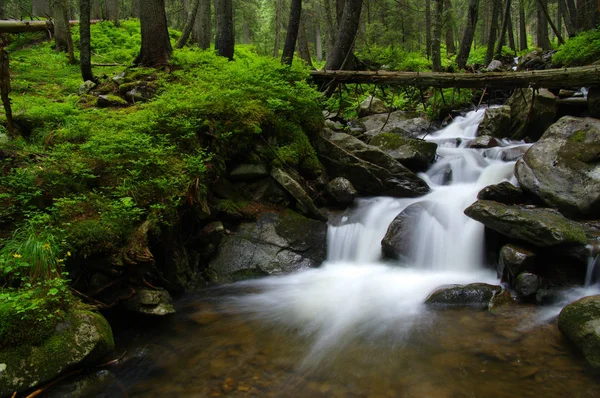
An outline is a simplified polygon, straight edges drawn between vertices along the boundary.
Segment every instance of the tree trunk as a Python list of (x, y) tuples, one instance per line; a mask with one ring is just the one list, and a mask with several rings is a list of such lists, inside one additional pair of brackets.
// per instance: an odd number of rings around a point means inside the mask
[(560, 15), (562, 16), (562, 21), (563, 19), (567, 32), (567, 33), (570, 38), (574, 36), (576, 33), (575, 25), (574, 25), (569, 13), (565, 0), (558, 0), (558, 7)]
[(276, 58), (280, 57), (279, 56), (280, 44), (281, 28), (282, 0), (276, 0), (275, 3), (275, 39), (273, 55)]
[(200, 0), (199, 6), (193, 28), (193, 37), (195, 41), (201, 49), (206, 49), (210, 48), (212, 33), (211, 19), (212, 13), (211, 0)]
[(577, 14), (577, 10), (575, 2), (575, 0), (566, 0), (566, 3), (571, 23), (575, 30), (576, 32), (578, 29)]
[(0, 0), (0, 20), (4, 20), (6, 18), (5, 13), (5, 2), (4, 0)]
[(577, 23), (577, 28), (579, 32), (593, 29), (596, 27), (598, 19), (598, 14), (599, 6), (596, 0), (577, 0), (577, 15), (576, 19)]
[(528, 48), (528, 42), (526, 25), (525, 14), (525, 0), (520, 0), (519, 7), (519, 50), (523, 51)]
[(510, 16), (511, 8), (511, 0), (506, 0), (504, 14), (500, 31), (499, 39), (496, 46), (495, 53), (498, 57), (502, 55), (502, 48), (504, 44), (504, 39), (506, 35), (509, 25)]
[(328, 60), (334, 52), (336, 37), (337, 39), (337, 22), (334, 20), (329, 0), (325, 0), (324, 2), (326, 22), (327, 22), (326, 39), (327, 39), (326, 46), (326, 56)]
[(435, 8), (432, 20), (432, 31), (431, 48), (432, 70), (435, 72), (439, 72), (442, 70), (441, 57), (441, 38), (443, 18), (443, 8), (444, 0), (433, 0), (434, 2)]
[(233, 60), (235, 42), (233, 20), (233, 11), (232, 0), (218, 0), (215, 11), (216, 15), (217, 26), (216, 33), (215, 48), (220, 56), (226, 57), (230, 60)]
[(80, 33), (80, 62), (82, 77), (84, 81), (95, 81), (92, 70), (91, 59), (91, 44), (90, 21), (91, 11), (90, 4), (90, 0), (80, 0), (80, 23), (79, 27)]
[(307, 20), (304, 16), (307, 14), (303, 14), (301, 18), (298, 36), (298, 53), (301, 59), (312, 69), (314, 69), (311, 58), (309, 48), (308, 42), (306, 38), (306, 30)]
[(494, 53), (494, 46), (497, 38), (498, 30), (498, 21), (500, 17), (501, 11), (501, 0), (493, 0), (492, 17), (490, 23), (490, 30), (488, 38), (486, 57), (485, 63), (487, 65), (492, 61)]
[(5, 48), (0, 48), (0, 94), (5, 112), (6, 117), (7, 121), (7, 127), (8, 133), (10, 137), (15, 138), (16, 134), (14, 127), (12, 113), (11, 102), (9, 96), (11, 90), (10, 79), (10, 75), (9, 60), (8, 53), (3, 49)]
[(472, 43), (474, 38), (478, 17), (479, 0), (470, 0), (467, 11), (467, 23), (464, 32), (462, 40), (460, 46), (459, 52), (456, 58), (456, 62), (460, 68), (464, 69), (470, 53)]
[(68, 0), (53, 0), (52, 4), (54, 24), (55, 48), (58, 51), (67, 53), (71, 64), (75, 63), (73, 48), (73, 44), (70, 30), (69, 17), (69, 5)]
[(166, 65), (172, 52), (168, 31), (164, 0), (145, 0), (143, 5), (140, 9), (141, 34), (142, 40), (140, 53), (134, 62), (136, 65), (153, 67), (156, 66)]
[(347, 0), (345, 6), (342, 19), (341, 20), (338, 29), (338, 33), (333, 51), (326, 64), (325, 69), (332, 70), (342, 69), (344, 66), (353, 46), (360, 19), (362, 7), (362, 0)]
[(51, 11), (50, 0), (32, 0), (31, 5), (32, 3), (32, 16), (37, 17), (42, 17), (47, 18), (51, 16), (52, 15)]
[(140, 16), (140, 0), (131, 0), (131, 16), (135, 18), (139, 18)]
[(102, 8), (101, 0), (91, 0), (91, 18), (94, 19), (103, 19), (103, 15)]
[(322, 36), (321, 33), (321, 14), (320, 3), (318, 0), (315, 4), (315, 48), (316, 58), (320, 63), (323, 59)]
[(180, 49), (184, 47), (188, 40), (193, 28), (196, 18), (199, 7), (200, 0), (193, 0), (192, 6), (190, 11), (185, 25), (180, 38), (176, 44), (176, 48)]
[(287, 31), (281, 62), (284, 64), (291, 65), (292, 63), (299, 31), (302, 11), (302, 0), (292, 0), (290, 10), (290, 14)]
[(425, 22), (426, 44), (426, 55), (429, 60), (431, 53), (432, 40), (431, 37), (431, 0), (425, 0)]
[(509, 15), (508, 25), (509, 23), (508, 30), (509, 46), (515, 53), (517, 50), (516, 43), (515, 39), (513, 22), (512, 21), (512, 15)]
[(113, 22), (115, 26), (120, 27), (120, 16), (121, 0), (105, 0), (105, 18)]
[[(558, 29), (551, 19), (550, 15), (547, 8), (547, 0), (537, 0), (540, 7), (546, 19), (557, 38), (559, 43), (560, 44), (564, 44), (564, 41)], [(546, 27), (546, 32), (547, 30), (547, 25)]]
[(446, 50), (448, 55), (456, 54), (456, 48), (454, 38), (454, 34), (455, 20), (451, 0), (445, 0), (444, 24), (446, 31), (445, 39), (446, 43)]
[(547, 0), (537, 0), (536, 3), (536, 43), (542, 50), (546, 50), (550, 48), (550, 44), (548, 36), (548, 21), (542, 8), (547, 5)]

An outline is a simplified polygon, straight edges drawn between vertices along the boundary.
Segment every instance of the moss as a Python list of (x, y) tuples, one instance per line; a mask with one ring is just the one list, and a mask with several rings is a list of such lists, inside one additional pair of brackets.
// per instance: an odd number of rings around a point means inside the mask
[(571, 135), (568, 140), (572, 143), (581, 143), (585, 141), (587, 135), (585, 131), (578, 131)]

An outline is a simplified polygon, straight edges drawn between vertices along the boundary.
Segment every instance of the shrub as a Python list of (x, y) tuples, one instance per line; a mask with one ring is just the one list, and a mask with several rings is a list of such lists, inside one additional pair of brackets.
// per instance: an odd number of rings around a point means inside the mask
[(553, 64), (557, 66), (571, 67), (572, 66), (581, 66), (593, 63), (595, 61), (600, 60), (600, 29), (595, 29), (578, 34), (577, 36), (570, 39), (563, 45), (558, 50), (552, 59)]

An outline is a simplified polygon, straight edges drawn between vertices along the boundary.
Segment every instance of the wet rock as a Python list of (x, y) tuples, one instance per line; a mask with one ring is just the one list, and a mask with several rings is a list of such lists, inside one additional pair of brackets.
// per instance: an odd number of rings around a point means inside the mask
[(497, 140), (494, 138), (490, 136), (484, 135), (485, 136), (480, 136), (475, 138), (469, 145), (469, 148), (480, 149), (484, 149), (496, 147), (499, 145)]
[(533, 208), (521, 206), (510, 206), (492, 201), (479, 200), (465, 210), (466, 215), (482, 223), (486, 226), (510, 238), (527, 242), (539, 247), (547, 247), (559, 245), (584, 245), (588, 242), (585, 232), (581, 225), (564, 217), (558, 213), (548, 209)]
[(326, 221), (327, 217), (318, 209), (310, 197), (297, 181), (292, 178), (291, 176), (280, 169), (275, 168), (270, 172), (273, 179), (279, 183), (283, 189), (291, 195), (297, 202), (298, 209), (304, 214), (321, 221)]
[(582, 216), (595, 216), (600, 215), (600, 167), (598, 163), (600, 152), (600, 121), (595, 119), (568, 117), (562, 118), (544, 133), (543, 137), (527, 151), (523, 158), (516, 163), (515, 173), (520, 185), (524, 191), (534, 195), (548, 205), (557, 208), (562, 212)]
[(9, 396), (14, 392), (22, 392), (45, 383), (51, 380), (69, 368), (76, 366), (83, 366), (95, 363), (114, 349), (114, 344), (112, 331), (107, 321), (99, 314), (82, 310), (74, 310), (67, 315), (66, 319), (56, 326), (54, 334), (38, 345), (32, 346), (25, 345), (7, 348), (0, 351), (0, 396)]
[(409, 113), (402, 111), (394, 111), (394, 112), (383, 114), (379, 114), (363, 117), (358, 120), (358, 123), (363, 126), (365, 131), (373, 131), (377, 130), (379, 132), (383, 127), (384, 131), (382, 132), (388, 131), (392, 126), (404, 121), (408, 120), (412, 117)]
[(569, 98), (575, 96), (575, 94), (578, 92), (574, 90), (572, 90), (560, 89), (558, 95), (559, 98)]
[(135, 295), (123, 303), (124, 308), (132, 312), (144, 315), (162, 316), (175, 313), (175, 309), (172, 304), (172, 299), (169, 293), (165, 290), (161, 288), (155, 290), (140, 287), (136, 289)]
[(387, 113), (388, 109), (383, 101), (376, 97), (370, 96), (363, 100), (360, 104), (356, 110), (359, 117), (363, 117), (375, 114)]
[(489, 308), (490, 311), (494, 311), (502, 309), (502, 308), (512, 306), (518, 304), (517, 298), (510, 291), (505, 289), (501, 292), (494, 295), (490, 301)]
[(317, 151), (322, 162), (332, 177), (343, 177), (349, 180), (359, 193), (365, 195), (385, 195), (399, 197), (411, 197), (420, 196), (430, 191), (428, 185), (415, 174), (378, 148), (367, 144), (347, 134), (333, 132), (325, 130), (315, 141)]
[(215, 257), (210, 261), (208, 273), (212, 280), (217, 282), (251, 278), (251, 277), (289, 273), (308, 268), (317, 267), (325, 260), (327, 224), (323, 222), (306, 218), (290, 210), (279, 213), (265, 213), (255, 222), (241, 224), (236, 232), (229, 236), (224, 238)]
[(478, 127), (477, 134), (479, 136), (489, 136), (499, 138), (506, 138), (511, 136), (511, 108), (505, 105), (498, 107), (486, 109), (484, 117)]
[(533, 88), (515, 90), (513, 94), (509, 99), (507, 103), (511, 111), (511, 138), (515, 140), (521, 140), (527, 137), (535, 141), (539, 139), (546, 130), (555, 121), (557, 114), (557, 110), (556, 97), (549, 91), (545, 89), (540, 89), (535, 92)]
[(393, 133), (383, 133), (374, 137), (368, 144), (377, 147), (408, 168), (413, 171), (425, 171), (434, 161), (437, 149), (437, 144), (435, 143), (422, 140), (406, 138)]
[(79, 398), (105, 396), (121, 396), (122, 392), (119, 380), (113, 373), (107, 370), (103, 369), (90, 374), (78, 377), (65, 383), (60, 384), (47, 390), (45, 396), (48, 398)]
[(548, 60), (544, 58), (544, 53), (538, 50), (534, 50), (519, 59), (518, 69), (519, 71), (528, 70), (533, 70), (548, 69), (550, 65), (549, 64)]
[(127, 101), (126, 101), (120, 97), (115, 95), (108, 94), (106, 95), (100, 95), (97, 97), (96, 106), (101, 108), (112, 107), (119, 107), (128, 105)]
[(573, 343), (583, 354), (588, 363), (595, 368), (600, 368), (600, 295), (596, 295), (583, 298), (564, 307), (559, 316), (558, 321), (558, 327), (562, 334)]
[(593, 87), (589, 89), (587, 96), (588, 106), (588, 110), (591, 116), (595, 118), (600, 118), (600, 87)]
[(466, 285), (451, 285), (439, 288), (429, 295), (429, 297), (425, 300), (425, 304), (437, 307), (472, 307), (484, 309), (488, 308), (493, 297), (502, 291), (502, 287), (481, 283), (474, 283)]
[(230, 179), (236, 181), (255, 181), (270, 175), (267, 168), (264, 164), (241, 164), (231, 171), (230, 175)]
[(356, 197), (357, 196), (357, 192), (351, 182), (346, 179), (342, 177), (338, 177), (331, 181), (326, 187), (326, 192), (333, 200), (336, 204), (344, 206), (351, 205)]
[(508, 162), (517, 160), (521, 158), (526, 152), (530, 146), (526, 144), (521, 144), (523, 145), (518, 145), (506, 147), (496, 147), (488, 149), (484, 151), (484, 156), (489, 158), (498, 159)]
[(504, 66), (502, 62), (498, 60), (492, 60), (490, 63), (486, 68), (487, 72), (501, 72), (504, 70)]
[(541, 278), (534, 274), (525, 272), (518, 275), (514, 284), (514, 288), (516, 292), (520, 298), (525, 299), (535, 298), (535, 296), (541, 286)]
[(328, 119), (326, 120), (325, 121), (325, 127), (329, 128), (335, 131), (340, 131), (344, 130), (345, 126), (341, 123), (337, 121), (333, 121), (333, 120)]
[(513, 286), (518, 275), (526, 271), (533, 271), (535, 266), (536, 258), (536, 254), (532, 251), (513, 244), (507, 244), (501, 248), (500, 253), (497, 271), (498, 275), (503, 281), (508, 281)]
[(96, 87), (96, 83), (92, 82), (94, 81), (87, 80), (89, 81), (86, 81), (80, 86), (78, 91), (80, 96), (81, 95), (87, 94), (89, 93)]
[(480, 200), (489, 200), (498, 202), (509, 205), (520, 203), (523, 201), (523, 193), (521, 189), (506, 181), (497, 184), (491, 185), (484, 188), (478, 193), (477, 198)]

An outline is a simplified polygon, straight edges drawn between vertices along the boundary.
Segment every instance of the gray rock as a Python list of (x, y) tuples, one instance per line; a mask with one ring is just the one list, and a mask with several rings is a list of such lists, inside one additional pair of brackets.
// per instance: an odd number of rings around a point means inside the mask
[(114, 350), (114, 344), (112, 331), (107, 321), (99, 314), (81, 310), (73, 310), (63, 322), (59, 323), (55, 329), (55, 333), (39, 345), (31, 346), (4, 347), (0, 352), (0, 396), (11, 396), (15, 391), (19, 393), (43, 384), (53, 379), (68, 369), (94, 364), (107, 354)]
[(406, 138), (396, 134), (390, 133), (383, 133), (374, 137), (369, 144), (377, 147), (411, 170), (416, 172), (421, 171), (425, 171), (434, 161), (437, 149), (437, 144), (432, 142), (421, 140)]
[(93, 82), (89, 80), (87, 81), (86, 81), (80, 86), (78, 91), (79, 93), (79, 95), (87, 94), (91, 92), (96, 86), (97, 85)]
[(498, 107), (486, 109), (484, 118), (478, 127), (477, 136), (490, 136), (498, 138), (506, 138), (511, 136), (511, 110), (510, 106), (505, 105)]
[(583, 354), (588, 363), (595, 368), (600, 368), (600, 295), (596, 295), (583, 298), (570, 304), (563, 308), (558, 318), (558, 327), (562, 334), (576, 346)]
[(574, 90), (572, 90), (560, 89), (558, 95), (559, 98), (569, 98), (575, 96), (575, 94), (578, 92)]
[(559, 245), (584, 245), (588, 242), (585, 232), (581, 225), (564, 217), (558, 213), (548, 209), (531, 208), (520, 206), (510, 206), (492, 201), (479, 200), (465, 210), (466, 215), (482, 223), (486, 226), (510, 238), (523, 241), (539, 247), (547, 247)]
[(231, 236), (224, 238), (215, 257), (210, 261), (208, 273), (213, 281), (218, 282), (245, 279), (251, 277), (289, 273), (308, 268), (316, 267), (324, 261), (326, 252), (326, 243), (327, 223), (306, 218), (290, 210), (279, 213), (264, 213), (255, 223), (243, 223)]
[(413, 173), (391, 157), (376, 147), (368, 145), (354, 137), (341, 133), (335, 133), (325, 130), (315, 141), (316, 149), (320, 159), (332, 177), (343, 177), (349, 180), (360, 194), (367, 195), (384, 195), (400, 197), (417, 197), (429, 192), (429, 188), (426, 183)]
[(498, 159), (508, 162), (517, 160), (523, 157), (527, 150), (529, 149), (530, 145), (524, 144), (520, 145), (505, 147), (497, 147), (486, 149), (484, 152), (484, 156), (489, 158)]
[(162, 316), (175, 313), (175, 309), (172, 304), (172, 299), (169, 293), (162, 288), (154, 290), (147, 288), (137, 288), (135, 295), (123, 303), (124, 308), (132, 312), (144, 315)]
[(477, 198), (480, 200), (490, 200), (510, 205), (520, 203), (523, 201), (523, 193), (521, 189), (506, 181), (497, 184), (491, 185), (484, 188), (478, 193)]
[(415, 116), (402, 111), (397, 111), (390, 114), (388, 120), (388, 114), (375, 115), (360, 119), (359, 120), (365, 128), (365, 136), (371, 138), (381, 133), (386, 133), (390, 132), (408, 138), (415, 138), (431, 132), (437, 127), (425, 118)]
[(389, 112), (387, 108), (382, 100), (372, 96), (370, 96), (363, 100), (360, 104), (356, 110), (359, 117), (363, 117), (375, 114), (380, 114)]
[(498, 277), (500, 277), (502, 281), (507, 281), (514, 286), (517, 276), (522, 273), (528, 271), (533, 271), (535, 266), (536, 258), (536, 254), (530, 250), (524, 248), (513, 244), (507, 244), (501, 248), (500, 253), (497, 271)]
[(429, 297), (425, 300), (425, 304), (436, 307), (471, 307), (484, 309), (488, 308), (493, 297), (501, 292), (502, 288), (498, 286), (481, 283), (475, 283), (466, 285), (450, 285), (439, 288), (429, 295)]
[(61, 383), (56, 386), (51, 387), (44, 396), (47, 398), (74, 398), (120, 396), (122, 392), (119, 379), (114, 374), (107, 370), (103, 369), (89, 374), (77, 377), (73, 380), (69, 379), (66, 383)]
[(591, 116), (595, 118), (600, 118), (600, 87), (593, 87), (589, 89), (587, 96), (588, 106), (588, 110)]
[(126, 74), (127, 73), (123, 72), (118, 75), (112, 78), (113, 82), (118, 85), (120, 85), (126, 83)]
[(497, 140), (495, 138), (490, 136), (484, 135), (485, 136), (480, 136), (475, 138), (469, 145), (469, 148), (480, 149), (484, 149), (496, 147), (499, 145)]
[(492, 60), (488, 66), (486, 67), (487, 72), (499, 72), (503, 71), (504, 66), (502, 62), (498, 60)]
[(342, 123), (328, 119), (326, 119), (325, 122), (325, 127), (329, 128), (336, 131), (342, 131), (346, 128), (345, 127)]
[(109, 95), (99, 95), (97, 98), (96, 106), (103, 108), (110, 107), (119, 107), (123, 106), (128, 105), (127, 101), (115, 95)]
[(540, 89), (536, 91), (534, 96), (534, 89), (517, 89), (509, 99), (507, 103), (511, 111), (511, 138), (517, 140), (521, 140), (527, 137), (534, 141), (539, 139), (546, 130), (555, 121), (557, 113), (557, 108), (556, 97), (549, 91), (545, 89)]
[(326, 192), (335, 202), (337, 204), (345, 206), (352, 204), (357, 195), (357, 192), (351, 182), (346, 179), (342, 177), (338, 177), (331, 181), (326, 187)]
[(267, 168), (264, 164), (241, 164), (231, 171), (230, 175), (230, 179), (236, 181), (255, 181), (270, 175)]
[(600, 154), (600, 121), (589, 118), (567, 117), (562, 118), (548, 129), (539, 142), (533, 145), (517, 163), (515, 169), (515, 173), (520, 185), (524, 191), (534, 195), (550, 206), (556, 207), (562, 212), (583, 216), (595, 216), (600, 215), (600, 165), (598, 161)]
[(527, 70), (532, 70), (547, 69), (547, 62), (544, 58), (543, 51), (535, 50), (519, 58), (518, 71)]
[(514, 284), (514, 288), (519, 297), (523, 299), (527, 299), (535, 297), (536, 294), (541, 286), (541, 278), (534, 274), (525, 272), (518, 275)]
[(326, 221), (327, 217), (318, 209), (310, 197), (297, 181), (295, 180), (289, 175), (282, 170), (275, 167), (271, 172), (273, 179), (279, 183), (283, 189), (291, 195), (297, 202), (298, 208), (302, 213), (318, 220)]

